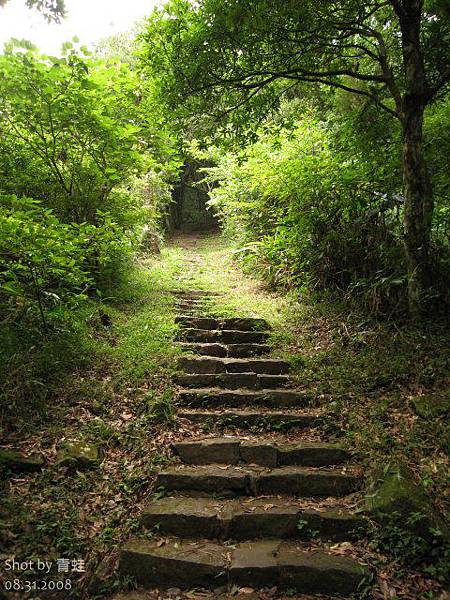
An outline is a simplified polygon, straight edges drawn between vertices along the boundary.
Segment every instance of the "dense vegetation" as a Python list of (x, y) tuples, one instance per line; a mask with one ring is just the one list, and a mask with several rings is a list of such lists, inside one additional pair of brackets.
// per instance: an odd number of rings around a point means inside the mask
[[(423, 122), (426, 108), (445, 96), (450, 74), (443, 58), (448, 53), (450, 38), (448, 7), (441, 1), (404, 0), (376, 1), (362, 4), (353, 0), (325, 3), (318, 6), (316, 2), (255, 1), (243, 4), (238, 1), (204, 0), (195, 4), (181, 0), (172, 0), (153, 15), (145, 39), (143, 58), (150, 71), (159, 73), (158, 86), (161, 96), (183, 120), (192, 115), (211, 115), (221, 119), (231, 116), (231, 124), (245, 127), (278, 106), (281, 96), (315, 90), (315, 104), (322, 113), (331, 89), (345, 91), (354, 99), (364, 100), (361, 106), (367, 118), (381, 120), (384, 113), (394, 119), (399, 130), (381, 144), (390, 143), (390, 153), (399, 154), (404, 185), (398, 184), (396, 192), (402, 194), (403, 238), (410, 314), (417, 319), (426, 308), (431, 284), (431, 238), (434, 210), (432, 184), (423, 149)], [(350, 145), (348, 159), (356, 154)], [(369, 189), (365, 203), (372, 202)]]
[[(172, 375), (178, 350), (171, 343), (176, 330), (170, 290), (194, 287), (226, 292), (215, 308), (219, 315), (233, 315), (239, 310), (264, 317), (272, 324), (275, 351), (290, 360), (301, 388), (329, 407), (336, 427), (322, 431), (364, 456), (368, 467), (404, 462), (433, 497), (435, 510), (445, 511), (449, 358), (447, 329), (450, 304), (450, 119), (448, 55), (450, 42), (448, 5), (440, 0), (341, 1), (328, 3), (268, 0), (170, 0), (131, 32), (104, 40), (91, 52), (74, 40), (65, 44), (59, 57), (44, 56), (28, 42), (9, 41), (0, 57), (0, 430), (5, 437), (4, 447), (41, 452), (47, 467), (26, 481), (12, 478), (0, 510), (0, 533), (15, 554), (85, 555), (89, 568), (73, 597), (102, 598), (124, 584), (115, 577), (117, 547), (136, 526), (135, 503), (149, 495), (149, 474), (169, 460), (169, 442), (185, 432), (183, 423), (174, 427)], [(392, 587), (377, 589), (378, 597), (440, 597), (446, 566), (441, 540), (407, 536), (395, 523), (385, 531), (378, 529), (365, 551)], [(199, 256), (168, 246), (175, 186), (185, 178), (186, 188), (200, 182), (209, 189), (209, 208), (220, 221), (222, 237), (200, 242)], [(78, 437), (101, 446), (105, 455), (101, 472), (64, 471), (56, 462), (62, 440)], [(26, 0), (52, 21), (65, 17), (62, 0)]]
[[(63, 353), (65, 358), (54, 361), (52, 336), (59, 339), (56, 352), (61, 353), (61, 335), (68, 338), (83, 325), (91, 298), (104, 295), (111, 286), (119, 281), (133, 252), (158, 237), (162, 210), (170, 199), (168, 180), (173, 177), (177, 166), (170, 140), (154, 116), (146, 92), (137, 75), (124, 63), (115, 59), (101, 60), (67, 42), (61, 58), (40, 56), (33, 47), (11, 42), (0, 60), (1, 136), (0, 147), (0, 230), (1, 282), (0, 301), (2, 340), (1, 377), (8, 382), (0, 391), (6, 406), (28, 410), (29, 402), (49, 393), (47, 377), (57, 377), (59, 362), (75, 360), (78, 350), (76, 346)], [(53, 363), (55, 372), (47, 374), (48, 363)], [(36, 358), (30, 361), (30, 351)]]
[[(402, 242), (402, 203), (400, 158), (396, 149), (399, 128), (390, 119), (378, 117), (356, 98), (350, 104), (338, 93), (327, 106), (324, 101), (320, 109), (310, 101), (293, 100), (285, 103), (273, 121), (257, 131), (257, 139), (238, 152), (225, 152), (218, 149), (201, 150), (197, 144), (192, 150), (201, 156), (214, 159), (217, 166), (206, 169), (206, 179), (210, 185), (211, 204), (220, 216), (226, 232), (237, 242), (239, 261), (258, 272), (273, 284), (308, 292), (325, 291), (363, 306), (374, 315), (404, 315), (407, 311), (407, 269)], [(449, 300), (449, 232), (448, 189), (445, 176), (449, 148), (442, 136), (441, 124), (448, 121), (448, 106), (435, 106), (424, 124), (428, 142), (427, 151), (433, 165), (435, 207), (431, 241), (431, 270), (434, 287), (429, 290), (428, 304), (438, 313), (447, 309)]]

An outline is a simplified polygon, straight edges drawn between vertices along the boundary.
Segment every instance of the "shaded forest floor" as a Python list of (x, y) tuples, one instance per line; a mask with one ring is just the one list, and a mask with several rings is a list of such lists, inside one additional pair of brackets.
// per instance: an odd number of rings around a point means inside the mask
[[(171, 383), (180, 351), (172, 343), (176, 331), (174, 300), (170, 290), (202, 289), (222, 292), (214, 307), (215, 314), (263, 317), (273, 326), (273, 354), (291, 360), (299, 388), (310, 396), (313, 409), (325, 406), (334, 425), (320, 433), (342, 441), (358, 454), (365, 473), (375, 464), (386, 465), (399, 459), (410, 466), (440, 512), (448, 514), (449, 503), (447, 482), (449, 441), (445, 413), (423, 418), (417, 411), (417, 399), (448, 396), (450, 357), (450, 334), (443, 323), (433, 323), (420, 330), (373, 322), (367, 316), (331, 302), (311, 303), (293, 295), (268, 291), (261, 282), (244, 273), (234, 264), (232, 251), (219, 236), (179, 236), (158, 255), (141, 259), (127, 279), (89, 315), (88, 341), (79, 351), (87, 354), (74, 369), (50, 383), (51, 394), (42, 405), (25, 407), (20, 417), (5, 426), (2, 447), (40, 455), (46, 463), (42, 471), (30, 474), (6, 474), (1, 485), (0, 526), (2, 563), (7, 558), (54, 560), (61, 557), (85, 560), (86, 572), (70, 573), (73, 591), (8, 594), (7, 598), (105, 598), (131, 583), (119, 580), (116, 569), (119, 545), (139, 528), (139, 507), (152, 497), (152, 480), (159, 469), (170, 462), (170, 442), (190, 436), (195, 427), (175, 418), (176, 390)], [(402, 548), (386, 548), (376, 534), (372, 542), (353, 547), (334, 548), (336, 552), (355, 553), (379, 574), (364, 598), (447, 598), (432, 568), (402, 563)], [(66, 440), (83, 440), (101, 449), (101, 464), (91, 469), (57, 466), (58, 447)], [(195, 591), (185, 598), (206, 597)], [(274, 591), (260, 598), (278, 597)]]

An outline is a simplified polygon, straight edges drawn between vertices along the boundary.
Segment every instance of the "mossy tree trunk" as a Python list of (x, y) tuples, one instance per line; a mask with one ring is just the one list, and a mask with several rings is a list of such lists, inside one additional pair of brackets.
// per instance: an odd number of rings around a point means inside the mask
[(429, 252), (433, 207), (432, 189), (423, 154), (423, 120), (425, 108), (430, 99), (426, 81), (424, 62), (421, 47), (420, 36), (423, 2), (419, 0), (411, 0), (404, 3), (402, 10), (398, 12), (401, 27), (403, 59), (405, 79), (405, 91), (402, 101), (402, 113), (403, 149), (402, 154), (404, 189), (404, 238), (408, 272), (408, 299), (410, 316), (416, 321), (424, 314), (427, 291), (430, 285), (430, 261)]

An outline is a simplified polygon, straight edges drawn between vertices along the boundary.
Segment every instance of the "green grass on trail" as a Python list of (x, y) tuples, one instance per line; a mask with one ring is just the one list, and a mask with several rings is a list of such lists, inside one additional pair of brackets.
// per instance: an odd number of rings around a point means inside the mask
[[(170, 291), (197, 289), (221, 292), (210, 309), (215, 314), (265, 317), (273, 327), (273, 353), (291, 360), (299, 386), (309, 391), (328, 410), (331, 425), (322, 434), (340, 438), (357, 451), (366, 467), (400, 458), (410, 465), (443, 512), (446, 508), (447, 433), (445, 416), (428, 419), (418, 417), (413, 410), (413, 398), (427, 394), (442, 394), (449, 390), (450, 334), (438, 322), (425, 331), (375, 322), (330, 303), (300, 302), (298, 296), (267, 290), (261, 281), (242, 273), (233, 261), (232, 250), (222, 238), (181, 236), (155, 256), (142, 259), (122, 283), (99, 303), (90, 303), (87, 312), (73, 316), (75, 325), (67, 337), (58, 340), (57, 333), (32, 351), (27, 360), (21, 355), (13, 357), (16, 365), (24, 364), (36, 380), (28, 390), (46, 388), (36, 404), (23, 388), (16, 371), (3, 388), (3, 397), (9, 394), (8, 402), (28, 402), (27, 407), (5, 431), (3, 445), (40, 453), (47, 462), (42, 473), (6, 478), (1, 485), (0, 534), (5, 553), (25, 558), (34, 556), (50, 560), (61, 557), (86, 559), (87, 573), (74, 582), (73, 598), (105, 598), (122, 584), (115, 574), (118, 547), (138, 526), (139, 505), (151, 495), (152, 474), (168, 461), (169, 444), (182, 430), (172, 424), (173, 412), (171, 380), (179, 350), (173, 346), (175, 306)], [(63, 438), (81, 438), (102, 446), (103, 461), (100, 467), (91, 471), (70, 471), (54, 466), (56, 452)], [(398, 597), (411, 592), (419, 580), (424, 598), (438, 597), (439, 583), (385, 558), (382, 567)], [(51, 369), (55, 356), (59, 360), (55, 373)], [(9, 377), (6, 368), (1, 377)]]

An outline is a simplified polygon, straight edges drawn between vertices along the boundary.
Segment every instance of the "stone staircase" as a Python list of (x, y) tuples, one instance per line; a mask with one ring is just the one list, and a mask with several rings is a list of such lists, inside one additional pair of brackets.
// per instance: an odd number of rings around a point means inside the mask
[[(220, 592), (241, 586), (255, 588), (274, 587), (304, 594), (326, 594), (332, 596), (348, 596), (357, 592), (365, 576), (365, 569), (351, 557), (334, 554), (323, 547), (323, 542), (352, 540), (364, 534), (364, 521), (345, 508), (345, 496), (359, 491), (362, 481), (350, 464), (352, 458), (344, 448), (312, 438), (305, 434), (320, 422), (321, 417), (308, 409), (308, 397), (291, 387), (288, 362), (262, 356), (268, 352), (269, 327), (264, 320), (247, 318), (221, 319), (205, 317), (213, 297), (205, 292), (178, 293), (180, 344), (190, 353), (179, 360), (180, 373), (175, 381), (180, 385), (178, 417), (216, 432), (174, 443), (173, 450), (180, 462), (158, 474), (154, 489), (165, 493), (144, 509), (141, 518), (142, 527), (155, 533), (153, 537), (132, 539), (121, 549), (120, 574), (133, 577), (143, 588), (207, 588)], [(217, 430), (238, 429), (238, 435), (222, 434), (217, 438)]]

